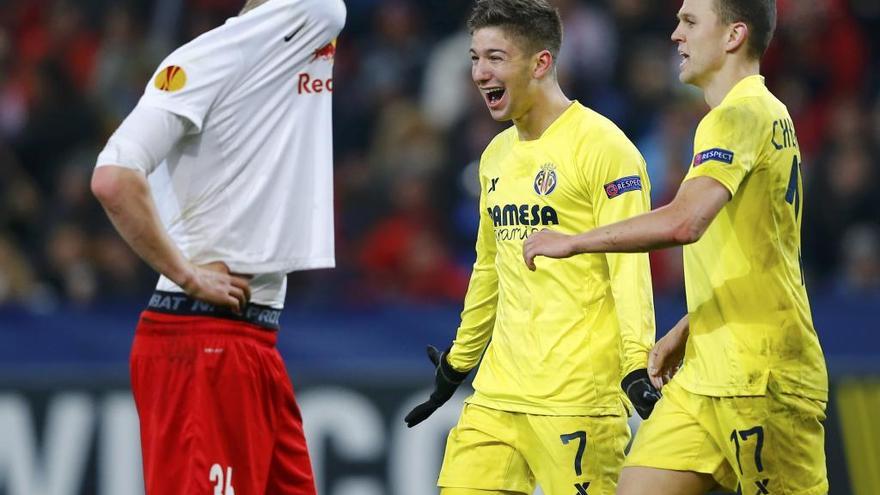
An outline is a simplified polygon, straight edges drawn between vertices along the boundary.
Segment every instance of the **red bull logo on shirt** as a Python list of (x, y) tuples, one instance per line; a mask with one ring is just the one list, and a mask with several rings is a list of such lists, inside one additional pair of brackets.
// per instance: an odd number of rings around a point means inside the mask
[(709, 161), (717, 161), (728, 164), (732, 164), (734, 152), (719, 148), (714, 148), (709, 150), (698, 153), (694, 156), (693, 165), (695, 167)]
[(335, 56), (336, 48), (336, 40), (334, 40), (320, 48), (315, 51), (313, 56), (312, 61), (315, 61), (320, 59), (327, 60), (333, 60)]
[(171, 65), (159, 71), (154, 80), (154, 84), (156, 88), (162, 91), (171, 92), (177, 91), (183, 88), (187, 81), (186, 73), (183, 68), (179, 66)]
[(537, 194), (544, 196), (548, 195), (553, 192), (557, 184), (557, 175), (555, 171), (556, 166), (551, 163), (542, 165), (541, 169), (536, 175), (534, 183), (534, 189)]

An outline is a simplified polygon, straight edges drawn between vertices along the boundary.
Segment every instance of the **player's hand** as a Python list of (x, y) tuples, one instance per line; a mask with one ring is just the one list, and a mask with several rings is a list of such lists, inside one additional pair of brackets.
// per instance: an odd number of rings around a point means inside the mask
[(203, 265), (192, 265), (190, 275), (182, 287), (186, 294), (196, 299), (240, 313), (249, 301), (251, 296), (248, 279), (242, 276), (230, 273), (228, 268), (223, 262), (216, 262)]
[(526, 239), (523, 245), (523, 258), (526, 265), (531, 271), (536, 271), (536, 266), (533, 260), (538, 256), (544, 256), (552, 258), (565, 258), (575, 254), (573, 243), (573, 236), (568, 235), (544, 228), (543, 230), (533, 233)]
[(655, 405), (661, 397), (659, 390), (651, 383), (646, 369), (642, 368), (631, 372), (622, 380), (621, 385), (639, 415), (643, 419), (647, 419), (653, 411)]
[(469, 371), (463, 372), (454, 370), (446, 359), (447, 351), (442, 353), (433, 346), (427, 346), (427, 355), (435, 367), (435, 381), (434, 390), (429, 399), (411, 410), (405, 417), (405, 421), (408, 427), (412, 427), (427, 419), (430, 415), (451, 398), (458, 387), (468, 375)]
[(652, 383), (657, 389), (661, 389), (678, 372), (683, 360), (689, 332), (688, 319), (686, 315), (663, 337), (657, 341), (649, 355), (648, 362), (648, 374)]

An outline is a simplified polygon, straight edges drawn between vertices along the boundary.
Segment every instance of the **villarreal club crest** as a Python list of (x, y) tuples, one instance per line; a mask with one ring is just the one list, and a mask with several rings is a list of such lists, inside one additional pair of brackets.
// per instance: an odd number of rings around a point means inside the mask
[(542, 165), (534, 180), (534, 189), (537, 194), (544, 196), (548, 195), (553, 192), (557, 184), (556, 166), (551, 163), (547, 163)]

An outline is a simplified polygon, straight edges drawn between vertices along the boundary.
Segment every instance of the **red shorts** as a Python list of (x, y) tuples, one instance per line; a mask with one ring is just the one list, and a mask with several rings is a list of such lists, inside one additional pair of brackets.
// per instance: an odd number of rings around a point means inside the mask
[(302, 426), (302, 420), (284, 364), (275, 346), (276, 333), (248, 323), (211, 317), (170, 315), (147, 310), (141, 314), (132, 349), (130, 367), (133, 394), (139, 416), (146, 495), (316, 495), (315, 486)]

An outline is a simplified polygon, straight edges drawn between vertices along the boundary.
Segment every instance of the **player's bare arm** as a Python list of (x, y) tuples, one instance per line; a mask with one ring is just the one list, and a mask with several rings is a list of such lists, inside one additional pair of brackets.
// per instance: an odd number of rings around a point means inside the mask
[(147, 180), (143, 172), (118, 166), (96, 167), (91, 184), (92, 191), (101, 203), (116, 229), (129, 245), (148, 265), (180, 286), (190, 296), (216, 305), (228, 307), (239, 312), (249, 300), (250, 290), (246, 279), (229, 273), (228, 268), (221, 263), (198, 266), (187, 260), (171, 240), (161, 223)]
[(661, 389), (665, 384), (669, 382), (678, 370), (683, 360), (687, 341), (689, 334), (689, 318), (686, 314), (666, 335), (656, 342), (648, 357), (648, 374), (652, 383), (657, 389)]
[(537, 268), (534, 261), (537, 256), (564, 258), (583, 253), (614, 252), (644, 252), (674, 246), (690, 244), (699, 240), (719, 211), (731, 198), (729, 191), (716, 180), (706, 177), (698, 177), (683, 183), (672, 202), (650, 212), (576, 235), (568, 235), (546, 229), (530, 235), (523, 245), (523, 258), (528, 268), (533, 271)]

